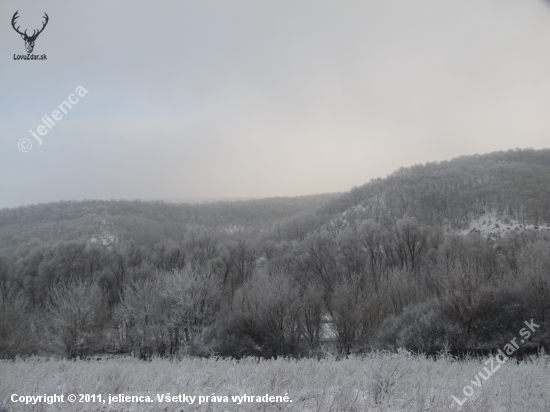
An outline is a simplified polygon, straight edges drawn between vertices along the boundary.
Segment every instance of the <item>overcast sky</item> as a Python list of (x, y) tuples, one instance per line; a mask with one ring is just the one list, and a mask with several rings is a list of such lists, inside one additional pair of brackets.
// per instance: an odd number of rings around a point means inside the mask
[[(529, 147), (550, 147), (550, 2), (543, 0), (418, 0), (136, 1), (0, 1), (0, 208), (62, 200), (297, 196), (318, 193), (345, 191), (405, 166), (470, 154)], [(46, 61), (14, 60), (14, 55), (26, 55), (24, 42), (9, 23), (18, 9), (18, 24), (30, 34), (42, 25), (44, 11), (49, 15), (49, 23), (37, 39), (33, 54), (48, 56)], [(37, 135), (37, 127), (80, 85), (88, 91), (44, 136)], [(24, 153), (17, 148), (21, 139), (29, 139), (33, 149)], [(42, 138), (42, 145), (29, 131)]]

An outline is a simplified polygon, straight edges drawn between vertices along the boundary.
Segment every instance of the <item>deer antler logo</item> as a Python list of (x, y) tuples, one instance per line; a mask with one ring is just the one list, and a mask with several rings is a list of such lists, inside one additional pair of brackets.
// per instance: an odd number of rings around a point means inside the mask
[(47, 24), (49, 20), (48, 14), (44, 13), (45, 22), (44, 22), (42, 27), (39, 31), (34, 30), (32, 35), (30, 36), (27, 35), (27, 29), (24, 33), (18, 30), (20, 26), (15, 27), (16, 21), (18, 17), (18, 11), (16, 11), (12, 18), (11, 24), (15, 31), (20, 34), (25, 42), (25, 46), (28, 53), (32, 53), (34, 47), (35, 41), (39, 34), (43, 31)]

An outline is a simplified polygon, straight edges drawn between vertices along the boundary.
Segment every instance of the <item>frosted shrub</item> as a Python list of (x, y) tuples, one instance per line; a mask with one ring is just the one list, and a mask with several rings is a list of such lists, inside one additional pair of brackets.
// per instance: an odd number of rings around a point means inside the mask
[(461, 328), (450, 319), (440, 303), (436, 298), (427, 302), (406, 308), (400, 316), (387, 318), (380, 328), (377, 339), (378, 345), (381, 349), (395, 350), (401, 347), (416, 352), (431, 354), (447, 349), (450, 342), (454, 347), (461, 346)]

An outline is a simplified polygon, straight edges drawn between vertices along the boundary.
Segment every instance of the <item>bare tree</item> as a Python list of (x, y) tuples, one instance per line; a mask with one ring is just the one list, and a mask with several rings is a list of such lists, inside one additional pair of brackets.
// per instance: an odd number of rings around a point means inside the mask
[(525, 246), (522, 251), (520, 257), (520, 272), (525, 280), (527, 287), (528, 298), (529, 304), (534, 310), (538, 319), (542, 322), (550, 321), (550, 251), (547, 243), (542, 240), (535, 243)]
[(335, 286), (328, 308), (334, 325), (336, 330), (339, 352), (346, 355), (350, 354), (356, 342), (361, 335), (361, 329), (366, 308), (365, 293), (361, 286), (361, 279), (357, 275), (345, 278)]
[(479, 311), (493, 300), (493, 294), (486, 288), (487, 284), (482, 275), (476, 268), (475, 263), (467, 260), (463, 263), (457, 260), (445, 277), (442, 277), (440, 281), (442, 292), (441, 301), (447, 311), (452, 316), (464, 326), (469, 336), (471, 335), (471, 329)]
[(47, 305), (50, 321), (50, 333), (52, 341), (61, 346), (66, 356), (70, 358), (84, 358), (95, 349), (101, 340), (101, 334), (108, 316), (105, 310), (103, 295), (99, 287), (95, 284), (69, 282), (57, 286), (52, 289)]

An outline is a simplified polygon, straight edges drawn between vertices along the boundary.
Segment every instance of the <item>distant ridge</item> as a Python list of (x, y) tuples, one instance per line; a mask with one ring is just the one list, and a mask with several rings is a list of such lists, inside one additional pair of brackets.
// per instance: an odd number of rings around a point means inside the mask
[(151, 199), (147, 199), (147, 201), (156, 201), (158, 200), (169, 203), (182, 204), (180, 203), (191, 204), (197, 204), (234, 202), (265, 199), (262, 197), (197, 197), (195, 198), (171, 198)]

